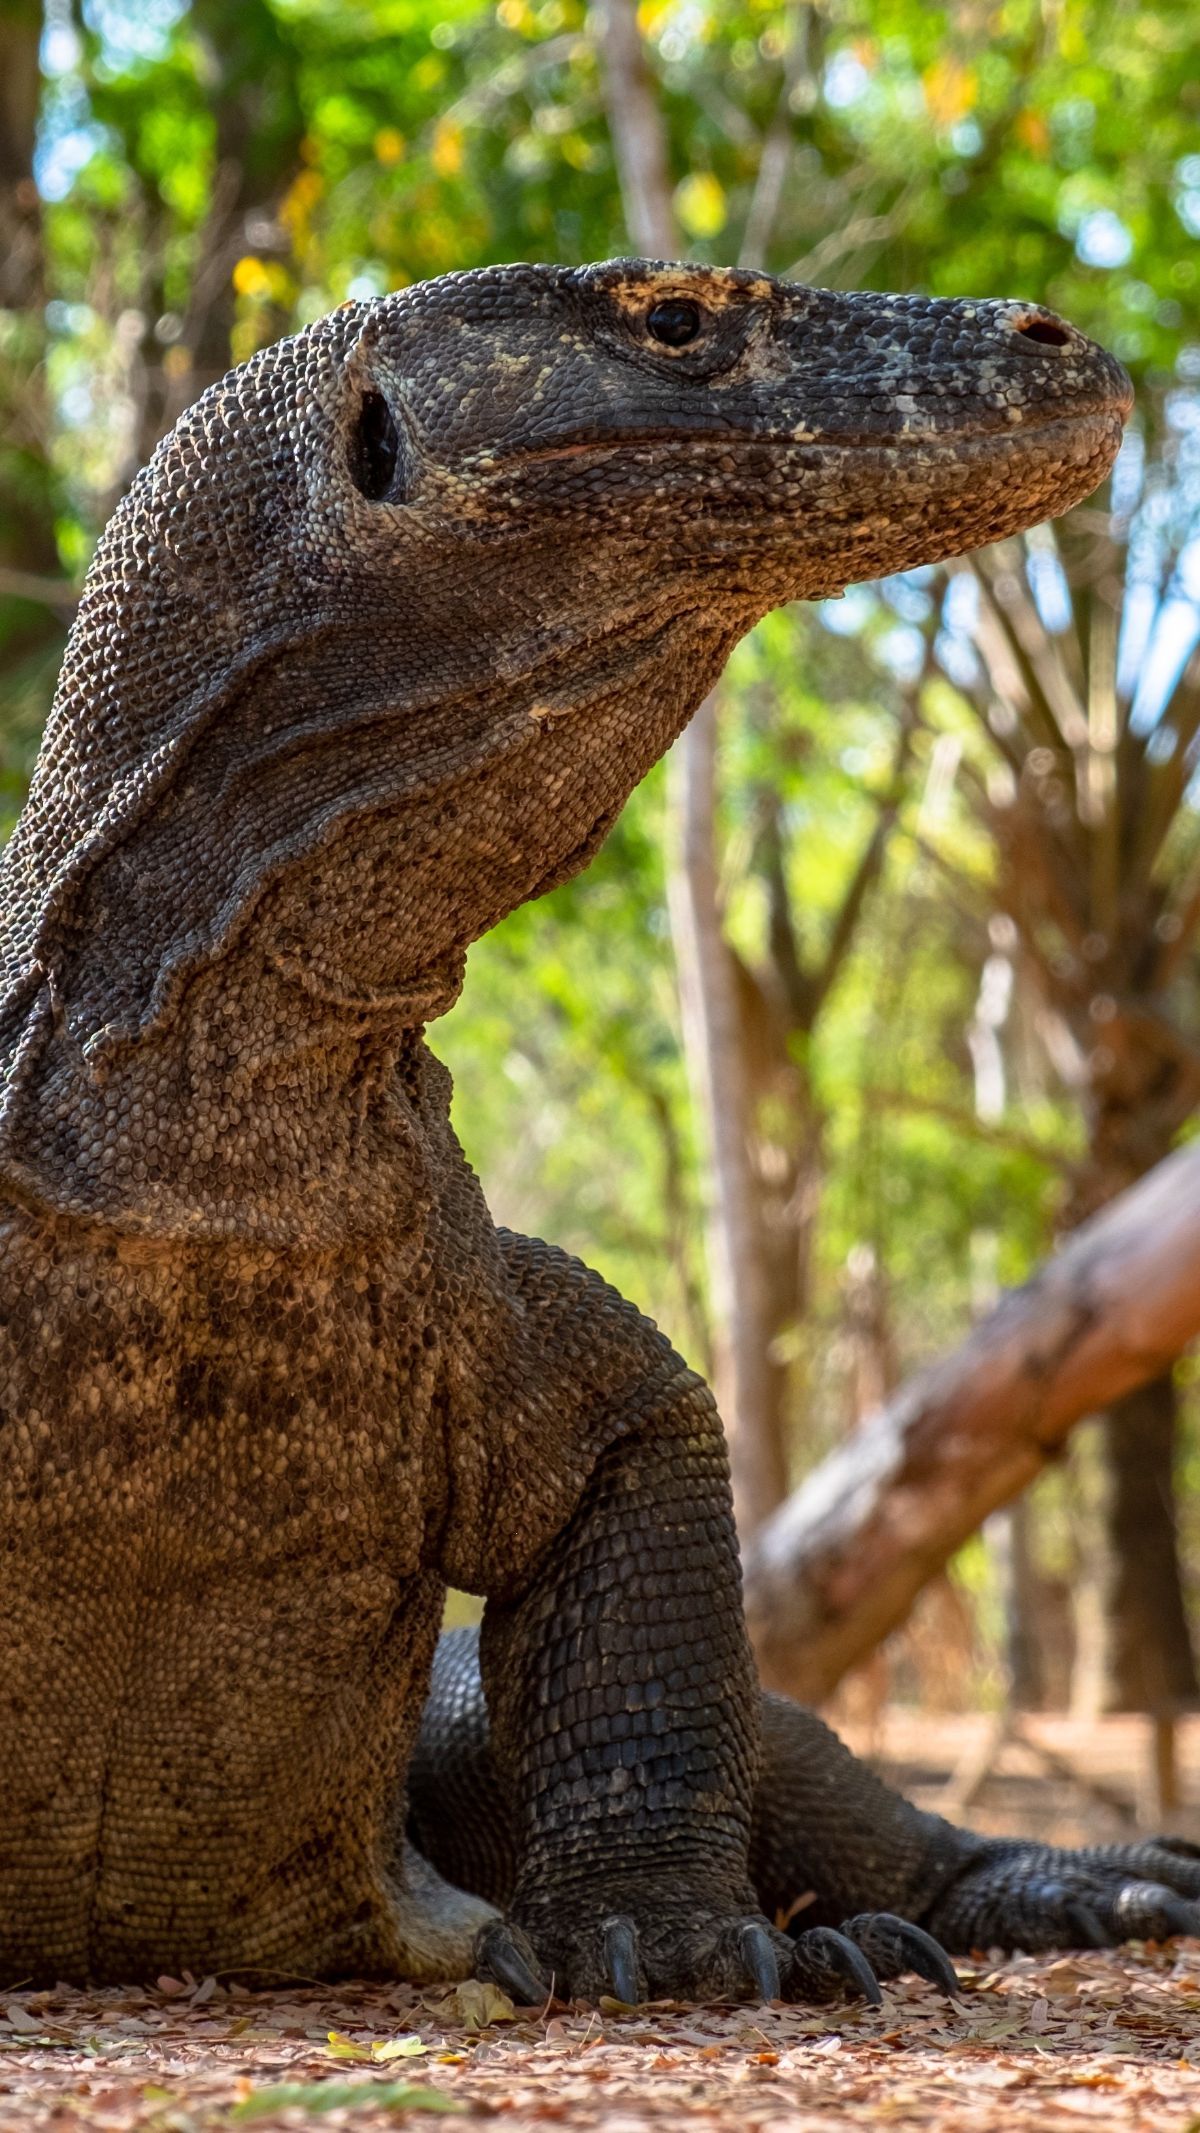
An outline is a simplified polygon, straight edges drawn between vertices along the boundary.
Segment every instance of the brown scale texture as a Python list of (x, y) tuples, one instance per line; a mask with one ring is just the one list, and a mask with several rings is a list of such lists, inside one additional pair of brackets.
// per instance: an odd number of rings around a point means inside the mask
[[(449, 1085), (422, 1034), (458, 993), (467, 946), (509, 910), (584, 866), (635, 784), (680, 730), (738, 638), (767, 608), (1004, 535), (1086, 495), (1111, 462), (1129, 400), (1123, 373), (1099, 349), (1021, 306), (826, 295), (740, 274), (631, 261), (578, 270), (498, 267), (343, 309), (227, 376), (184, 415), (113, 516), (90, 572), (27, 806), (0, 866), (0, 1312), (0, 1974), (104, 1980), (183, 1969), (451, 1975), (468, 1967), (477, 1926), (502, 1970), (516, 1959), (590, 1992), (613, 1970), (612, 1917), (625, 1986), (678, 1990), (818, 1985), (842, 1960), (755, 1928), (746, 1853), (759, 1741), (720, 1428), (710, 1397), (645, 1319), (562, 1253), (495, 1230), (449, 1125)], [(495, 1762), (513, 1816), (515, 1936), (496, 1943), (485, 1902), (447, 1887), (404, 1838), (404, 1783), (447, 1579), (488, 1598), (482, 1657)], [(690, 329), (669, 345), (655, 329), (665, 303)]]

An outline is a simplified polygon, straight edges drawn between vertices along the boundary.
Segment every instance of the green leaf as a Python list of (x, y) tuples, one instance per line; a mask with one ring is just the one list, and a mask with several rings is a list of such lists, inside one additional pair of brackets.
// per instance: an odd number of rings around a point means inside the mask
[(334, 2030), (328, 2033), (328, 2057), (339, 2060), (347, 2060), (359, 2063), (370, 2063), (372, 2055), (370, 2048)]
[(418, 2109), (448, 2114), (462, 2112), (465, 2107), (443, 2091), (402, 2083), (322, 2081), (314, 2083), (283, 2084), (257, 2090), (234, 2107), (229, 2115), (234, 2122), (249, 2122), (293, 2107), (315, 2114), (361, 2107), (397, 2111)]

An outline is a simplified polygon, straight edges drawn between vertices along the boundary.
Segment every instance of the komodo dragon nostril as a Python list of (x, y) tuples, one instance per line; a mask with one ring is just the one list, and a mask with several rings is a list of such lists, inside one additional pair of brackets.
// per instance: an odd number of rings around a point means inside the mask
[(1015, 330), (1025, 338), (1049, 347), (1064, 348), (1070, 345), (1074, 337), (1069, 329), (1055, 319), (1036, 314), (1016, 322)]

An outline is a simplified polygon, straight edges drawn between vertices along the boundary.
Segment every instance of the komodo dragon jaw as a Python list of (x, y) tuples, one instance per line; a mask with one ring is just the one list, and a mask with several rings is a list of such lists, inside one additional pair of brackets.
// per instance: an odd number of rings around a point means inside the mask
[[(1110, 462), (1129, 400), (1123, 374), (1066, 326), (1018, 306), (839, 297), (718, 271), (622, 261), (599, 269), (493, 268), (343, 309), (228, 375), (183, 416), (112, 517), (89, 573), (28, 802), (0, 870), (0, 1973), (49, 1979), (217, 1972), (462, 1974), (487, 1903), (449, 1888), (403, 1844), (402, 1780), (421, 1712), (446, 1582), (487, 1597), (477, 1668), (490, 1715), (488, 1754), (512, 1809), (510, 1923), (485, 1925), (481, 1957), (517, 1988), (661, 1995), (820, 1990), (913, 1960), (948, 1983), (943, 1957), (873, 1899), (842, 1937), (824, 1925), (790, 1944), (763, 1919), (747, 1870), (761, 1722), (741, 1610), (725, 1448), (712, 1396), (648, 1321), (566, 1253), (495, 1228), (450, 1128), (448, 1079), (423, 1044), (423, 1026), (455, 997), (467, 944), (517, 904), (583, 866), (637, 781), (677, 735), (741, 634), (773, 603), (1010, 532), (1082, 496)], [(990, 1886), (955, 1918), (990, 1918)]]

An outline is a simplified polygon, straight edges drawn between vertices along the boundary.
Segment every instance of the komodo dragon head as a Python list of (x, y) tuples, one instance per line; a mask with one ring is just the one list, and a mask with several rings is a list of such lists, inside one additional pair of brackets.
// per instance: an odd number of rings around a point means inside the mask
[[(0, 1161), (12, 1190), (83, 1209), (114, 1202), (85, 1183), (114, 1140), (104, 1115), (136, 1052), (146, 1054), (235, 994), (243, 1109), (253, 1108), (253, 1063), (331, 1041), (330, 1032), (413, 1028), (451, 1002), (466, 945), (512, 908), (585, 864), (633, 788), (713, 684), (733, 644), (771, 606), (963, 551), (1062, 511), (1089, 493), (1112, 463), (1131, 398), (1121, 367), (1068, 326), (1027, 304), (829, 294), (741, 272), (627, 261), (579, 269), (510, 265), (451, 277), (338, 311), (231, 372), (180, 419), (113, 516), (89, 575), (29, 802), (3, 863)], [(229, 1073), (229, 1038), (158, 1077), (154, 1105), (190, 1075)]]

